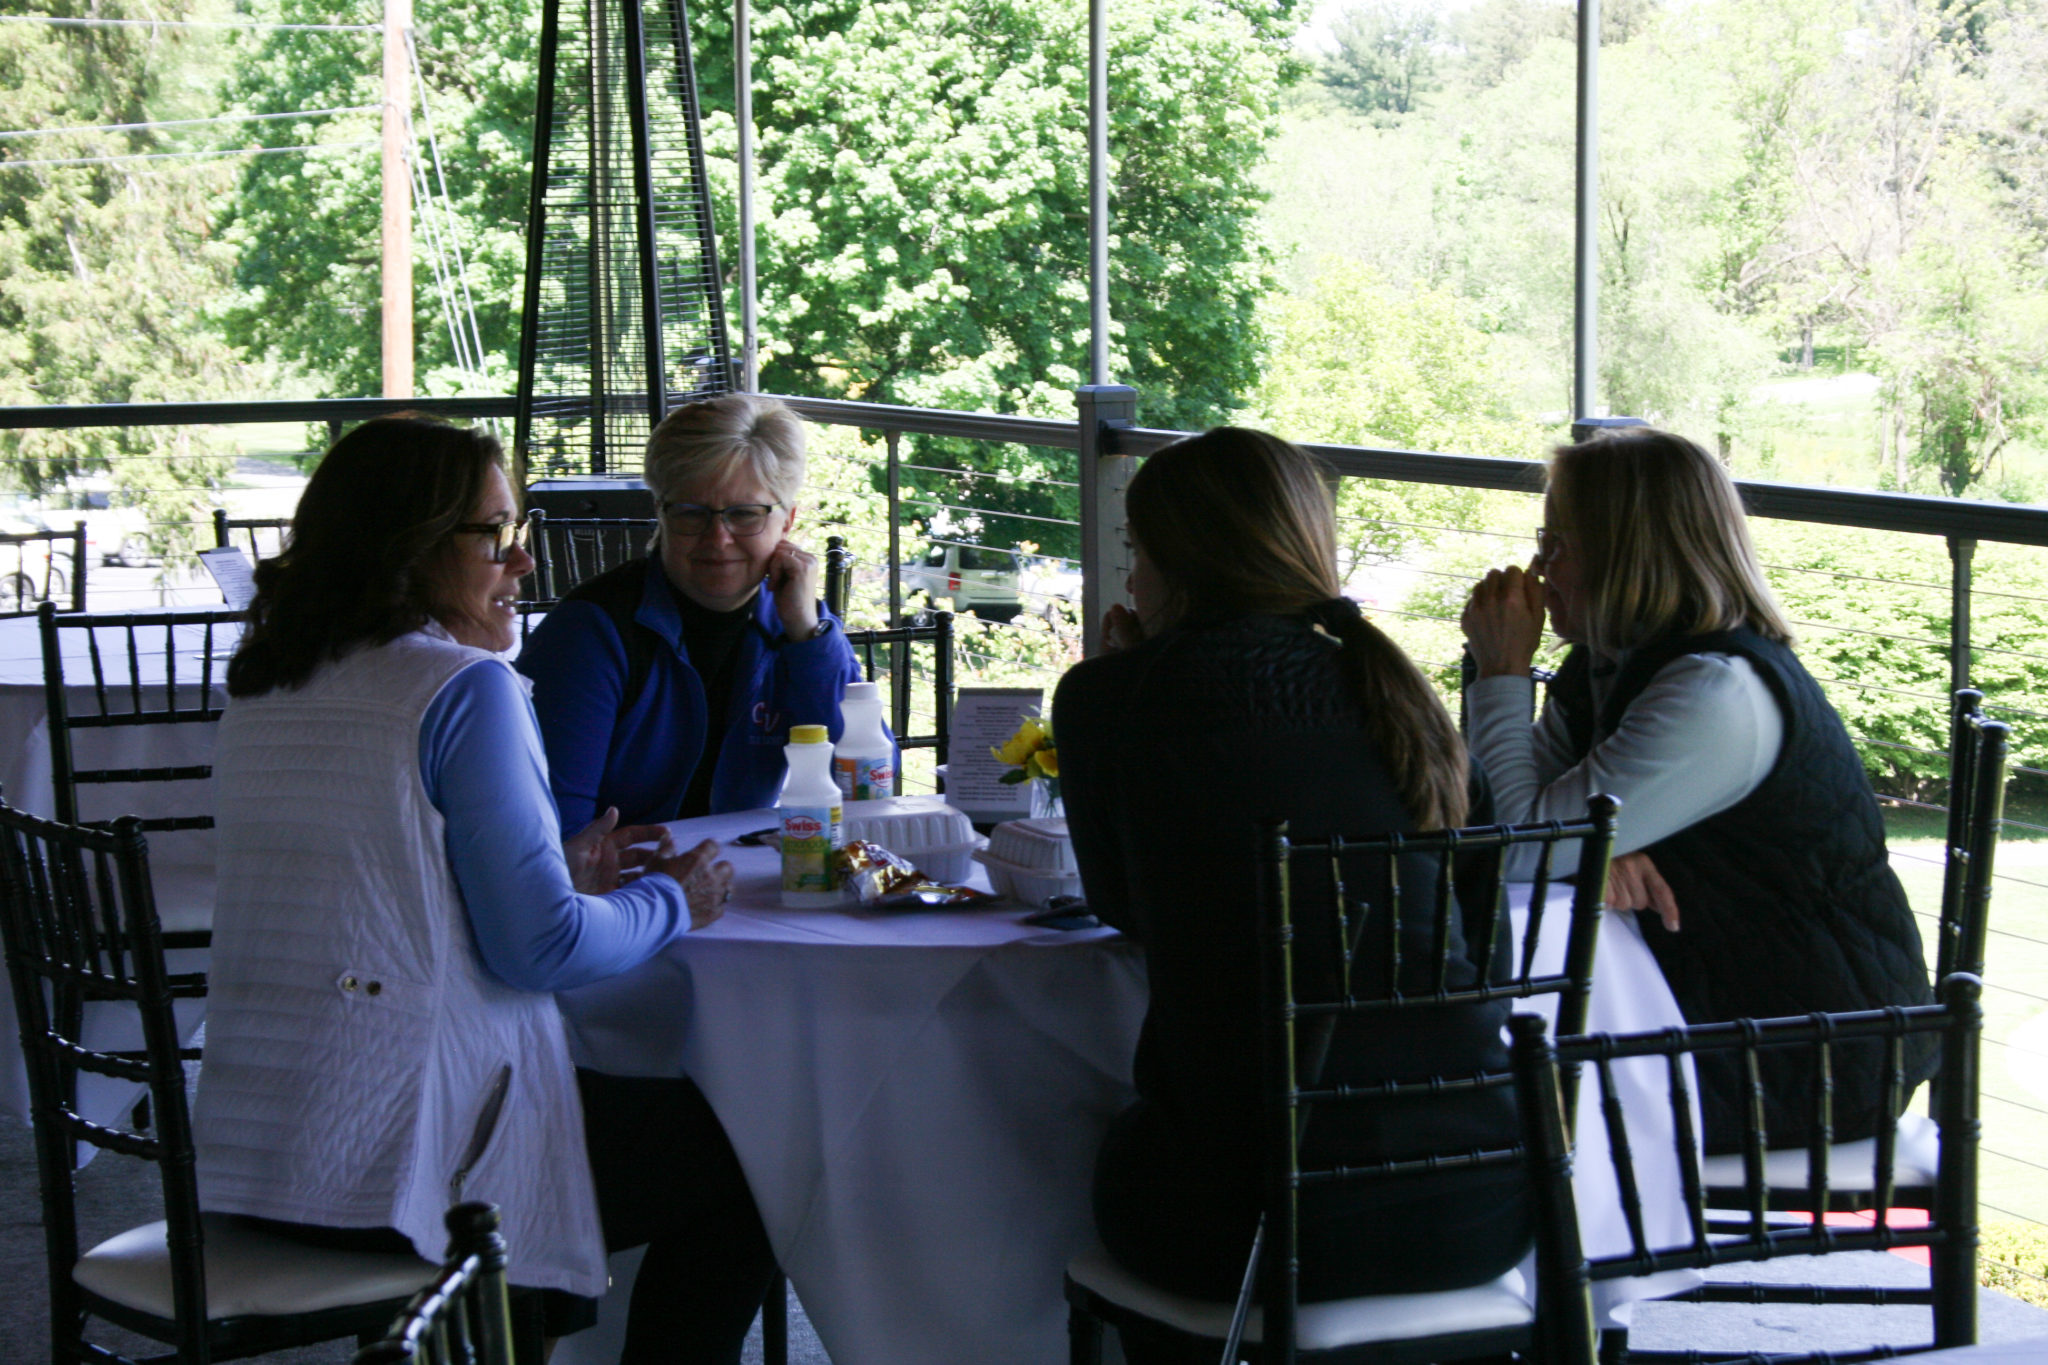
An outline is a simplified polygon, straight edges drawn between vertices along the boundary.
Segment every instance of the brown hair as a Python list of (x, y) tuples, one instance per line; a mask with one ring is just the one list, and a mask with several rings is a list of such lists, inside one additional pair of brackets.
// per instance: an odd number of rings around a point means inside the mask
[(1692, 440), (1653, 428), (1607, 431), (1586, 442), (1556, 447), (1549, 469), (1547, 515), (1577, 558), (1583, 575), (1585, 644), (1610, 655), (1666, 635), (1704, 634), (1745, 626), (1772, 640), (1790, 644), (1794, 634), (1758, 563), (1738, 492), (1720, 463)]
[(1444, 705), (1421, 672), (1395, 643), (1351, 608), (1328, 609), (1342, 594), (1336, 575), (1334, 517), (1326, 470), (1305, 452), (1272, 434), (1226, 426), (1176, 443), (1151, 456), (1132, 479), (1126, 494), (1128, 529), (1158, 569), (1169, 594), (1167, 619), (1201, 619), (1252, 612), (1308, 615), (1341, 641), (1343, 667), (1364, 718), (1366, 732), (1387, 764), (1412, 818), (1424, 829), (1455, 827), (1465, 820), (1467, 801), (1466, 747)]
[(456, 525), (467, 521), (487, 489), (491, 471), (504, 465), (503, 448), (493, 436), (414, 413), (368, 420), (334, 443), (302, 492), (282, 553), (255, 566), (256, 595), (248, 611), (249, 626), (228, 668), (229, 693), (240, 698), (301, 685), (323, 664), (338, 659), (359, 645), (384, 643), (423, 627), (431, 617)]

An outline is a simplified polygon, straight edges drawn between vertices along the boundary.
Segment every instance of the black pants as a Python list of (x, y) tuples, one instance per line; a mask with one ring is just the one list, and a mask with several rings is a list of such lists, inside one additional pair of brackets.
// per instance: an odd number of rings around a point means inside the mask
[(775, 1271), (775, 1259), (742, 1169), (721, 1124), (698, 1088), (688, 1079), (622, 1078), (579, 1070), (587, 1144), (608, 1251), (647, 1246), (632, 1298), (622, 1365), (737, 1365), (746, 1335)]
[[(685, 1078), (623, 1078), (578, 1071), (587, 1146), (608, 1251), (648, 1246), (631, 1301), (622, 1365), (738, 1365), (746, 1335), (777, 1267), (741, 1166), (720, 1122), (694, 1083)], [(514, 1328), (521, 1365), (539, 1365), (541, 1338), (565, 1335), (595, 1323), (595, 1301), (556, 1291), (513, 1288)], [(362, 1250), (413, 1250), (409, 1240), (393, 1229), (345, 1229), (253, 1220), (276, 1232), (312, 1244)]]

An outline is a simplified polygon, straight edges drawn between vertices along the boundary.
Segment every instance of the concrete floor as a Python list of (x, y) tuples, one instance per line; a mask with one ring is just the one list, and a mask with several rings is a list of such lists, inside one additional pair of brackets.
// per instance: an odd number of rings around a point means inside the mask
[[(1631, 1337), (1633, 1346), (1663, 1349), (1814, 1350), (1866, 1346), (1875, 1342), (1920, 1343), (1932, 1337), (1927, 1310), (1916, 1308), (1814, 1307), (1646, 1303), (1637, 1306)], [(0, 1119), (0, 1286), (0, 1363), (18, 1365), (48, 1358), (46, 1275), (32, 1144), (27, 1128)], [(102, 1157), (80, 1174), (78, 1185), (86, 1236), (93, 1239), (159, 1216), (153, 1173), (138, 1162)], [(1764, 1266), (1727, 1268), (1726, 1279), (1888, 1284), (1924, 1283), (1924, 1272), (1899, 1256), (1874, 1253), (1813, 1260), (1795, 1259)], [(2048, 1363), (2048, 1312), (1988, 1289), (1980, 1294), (1980, 1339), (1987, 1342), (2042, 1339), (2041, 1359)], [(831, 1365), (799, 1305), (791, 1303), (791, 1358), (795, 1365)], [(347, 1365), (351, 1344), (337, 1342), (266, 1358), (291, 1365)], [(761, 1362), (758, 1324), (744, 1360), (750, 1365)]]

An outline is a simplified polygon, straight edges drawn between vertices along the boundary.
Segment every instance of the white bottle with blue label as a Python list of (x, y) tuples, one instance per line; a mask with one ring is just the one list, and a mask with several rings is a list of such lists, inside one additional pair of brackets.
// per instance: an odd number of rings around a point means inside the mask
[(873, 800), (890, 798), (896, 794), (895, 749), (882, 725), (882, 703), (877, 683), (857, 681), (847, 684), (841, 706), (842, 736), (833, 753), (833, 777), (844, 800)]
[(787, 775), (779, 807), (782, 869), (782, 901), (785, 906), (797, 908), (834, 906), (842, 901), (834, 859), (844, 842), (842, 797), (831, 772), (833, 749), (826, 725), (794, 725), (786, 749)]

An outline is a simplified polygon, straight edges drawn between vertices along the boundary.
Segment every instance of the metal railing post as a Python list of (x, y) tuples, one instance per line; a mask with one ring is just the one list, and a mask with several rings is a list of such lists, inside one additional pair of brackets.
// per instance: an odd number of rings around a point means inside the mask
[(1124, 491), (1136, 466), (1136, 459), (1118, 452), (1116, 431), (1136, 425), (1136, 389), (1123, 385), (1085, 385), (1076, 390), (1079, 425), (1079, 464), (1083, 631), (1084, 655), (1092, 656), (1101, 650), (1101, 619), (1111, 603), (1125, 600), (1124, 580), (1129, 572), (1122, 534), (1124, 519)]
[(1577, 69), (1573, 417), (1581, 419), (1596, 416), (1598, 348), (1598, 58), (1601, 29), (1600, 0), (1578, 0)]
[(887, 453), (888, 561), (888, 627), (894, 627), (902, 621), (902, 573), (900, 477), (900, 454), (901, 432), (894, 430), (884, 432)]
[(1949, 694), (1970, 686), (1971, 658), (1971, 606), (1972, 566), (1977, 540), (1950, 535), (1945, 538), (1951, 562), (1950, 678)]

